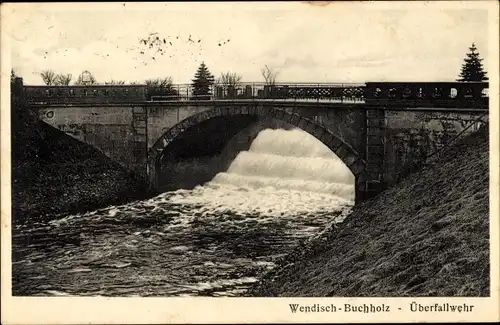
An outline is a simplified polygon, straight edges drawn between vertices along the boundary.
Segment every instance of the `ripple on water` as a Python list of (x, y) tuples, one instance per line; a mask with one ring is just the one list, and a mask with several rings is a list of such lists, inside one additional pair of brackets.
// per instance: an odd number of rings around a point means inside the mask
[(37, 229), (18, 228), (19, 236), (30, 238), (29, 243), (14, 247), (23, 254), (13, 261), (13, 290), (18, 293), (32, 295), (173, 296), (241, 296), (264, 272), (275, 267), (275, 263), (302, 241), (314, 236), (334, 222), (340, 221), (353, 203), (353, 185), (345, 181), (351, 178), (328, 149), (318, 147), (318, 141), (295, 131), (274, 130), (260, 134), (252, 144), (250, 151), (238, 157), (227, 173), (218, 174), (212, 181), (191, 190), (181, 190), (163, 193), (151, 199), (106, 208), (87, 213), (61, 217), (47, 224), (37, 225)]

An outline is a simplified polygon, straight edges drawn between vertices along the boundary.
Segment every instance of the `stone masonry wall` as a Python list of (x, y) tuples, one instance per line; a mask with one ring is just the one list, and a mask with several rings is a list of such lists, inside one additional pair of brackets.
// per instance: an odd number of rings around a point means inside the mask
[[(386, 128), (385, 163), (384, 180), (389, 186), (397, 182), (401, 174), (413, 163), (417, 163), (421, 161), (426, 157), (447, 144), (470, 125), (475, 124), (459, 136), (465, 136), (479, 129), (482, 123), (475, 123), (481, 114), (452, 113), (447, 112), (403, 111), (386, 111)], [(482, 116), (483, 121), (487, 121), (488, 116)]]
[(134, 107), (120, 106), (107, 106), (103, 107), (53, 107), (39, 110), (39, 117), (45, 122), (81, 141), (89, 144), (95, 147), (127, 169), (132, 171), (136, 169), (143, 156), (145, 151), (141, 152), (137, 151), (137, 133), (139, 132), (137, 123), (134, 123), (133, 114)]

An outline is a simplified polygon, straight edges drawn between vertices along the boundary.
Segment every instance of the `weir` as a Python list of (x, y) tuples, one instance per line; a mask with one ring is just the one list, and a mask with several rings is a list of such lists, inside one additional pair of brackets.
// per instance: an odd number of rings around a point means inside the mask
[(260, 132), (253, 142), (249, 150), (240, 152), (227, 171), (217, 174), (211, 183), (220, 184), (226, 184), (254, 190), (268, 187), (305, 192), (316, 192), (335, 195), (347, 200), (354, 201), (354, 176), (338, 157), (323, 144), (307, 133), (298, 129), (287, 130), (279, 129), (267, 129)]

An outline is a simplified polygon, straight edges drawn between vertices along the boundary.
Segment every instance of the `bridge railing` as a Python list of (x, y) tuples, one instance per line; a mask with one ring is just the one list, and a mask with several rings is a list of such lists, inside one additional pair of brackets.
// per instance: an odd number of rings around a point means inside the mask
[(308, 101), (329, 101), (342, 103), (343, 102), (364, 102), (364, 90), (365, 84), (315, 83), (295, 83), (279, 84), (251, 83), (239, 83), (235, 85), (214, 84), (204, 89), (195, 89), (191, 84), (179, 84), (173, 85), (171, 93), (167, 95), (159, 96), (151, 96), (151, 101), (172, 101), (195, 100), (256, 100), (260, 99), (273, 100)]
[(389, 105), (400, 104), (409, 107), (427, 105), (434, 107), (465, 107), (488, 108), (489, 100), (489, 86), (488, 82), (367, 82), (364, 90), (366, 102), (371, 104), (382, 105)]
[(155, 102), (172, 101), (187, 101), (226, 100), (230, 101), (261, 100), (303, 102), (315, 101), (351, 104), (364, 103), (381, 106), (424, 107), (445, 107), (488, 108), (489, 100), (488, 90), (489, 86), (487, 82), (369, 82), (361, 84), (351, 83), (282, 83), (270, 84), (254, 82), (250, 83), (224, 84), (216, 83), (201, 89), (196, 89), (190, 84), (174, 84), (167, 88), (155, 89), (150, 89), (145, 85), (120, 85), (116, 86), (102, 85), (80, 86), (25, 86), (24, 88), (28, 102), (37, 104), (60, 104), (67, 105), (85, 103), (123, 103), (151, 101)]

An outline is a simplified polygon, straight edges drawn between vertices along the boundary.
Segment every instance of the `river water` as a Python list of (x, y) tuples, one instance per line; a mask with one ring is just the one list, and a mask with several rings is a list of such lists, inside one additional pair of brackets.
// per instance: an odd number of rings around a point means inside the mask
[(315, 236), (334, 222), (341, 222), (354, 202), (354, 178), (345, 165), (324, 145), (310, 135), (300, 130), (267, 129), (258, 133), (249, 150), (240, 153), (226, 172), (216, 175), (212, 181), (193, 189), (167, 192), (148, 200), (134, 202), (120, 206), (113, 206), (83, 214), (65, 216), (29, 229), (19, 229), (18, 233), (31, 236), (31, 244), (15, 248), (16, 256), (13, 260), (13, 295), (59, 296), (64, 295), (107, 296), (241, 296), (265, 272), (275, 266), (275, 262), (301, 242)]

